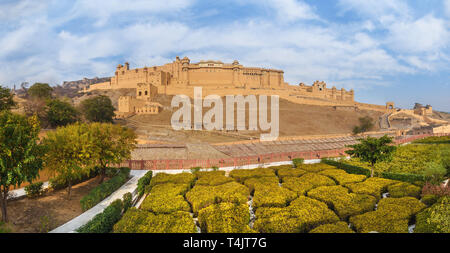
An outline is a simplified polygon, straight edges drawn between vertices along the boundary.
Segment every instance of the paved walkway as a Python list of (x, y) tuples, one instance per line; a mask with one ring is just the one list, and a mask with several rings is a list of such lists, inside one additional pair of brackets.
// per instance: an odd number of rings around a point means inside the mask
[(130, 174), (131, 174), (132, 178), (117, 190), (108, 197), (98, 204), (85, 212), (79, 216), (73, 219), (59, 227), (49, 232), (52, 233), (75, 233), (77, 229), (87, 223), (98, 214), (100, 213), (114, 201), (118, 199), (122, 199), (123, 195), (128, 192), (132, 193), (134, 199), (136, 195), (137, 185), (139, 179), (144, 176), (147, 171), (144, 170), (140, 171), (136, 170), (132, 170)]

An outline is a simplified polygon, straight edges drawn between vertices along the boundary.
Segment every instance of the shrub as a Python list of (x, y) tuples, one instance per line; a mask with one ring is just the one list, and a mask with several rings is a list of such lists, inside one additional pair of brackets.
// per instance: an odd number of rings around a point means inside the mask
[(250, 178), (246, 180), (245, 179), (244, 185), (248, 186), (250, 190), (250, 192), (252, 195), (255, 189), (255, 188), (264, 187), (278, 187), (279, 185), (279, 181), (278, 177), (260, 177), (258, 178)]
[(436, 161), (430, 161), (432, 162), (428, 162), (425, 166), (425, 171), (424, 169), (423, 174), (426, 180), (431, 183), (437, 185), (441, 184), (444, 179), (447, 172), (446, 168), (440, 163)]
[(203, 168), (201, 167), (194, 167), (190, 168), (191, 173), (194, 174), (197, 172), (198, 172)]
[(375, 173), (380, 177), (388, 179), (396, 180), (404, 182), (412, 183), (416, 184), (418, 182), (422, 182), (426, 181), (426, 177), (423, 175), (414, 174), (404, 173), (398, 173), (386, 172), (382, 172), (380, 173)]
[(144, 194), (145, 190), (145, 187), (150, 184), (150, 182), (152, 178), (153, 172), (151, 171), (147, 171), (145, 175), (138, 180), (137, 189), (138, 196), (140, 197)]
[(434, 204), (438, 201), (439, 197), (436, 195), (431, 194), (427, 194), (423, 196), (421, 200), (425, 205), (430, 206)]
[(156, 215), (150, 212), (139, 210), (133, 207), (127, 211), (119, 222), (114, 225), (114, 233), (194, 233), (197, 231), (194, 220), (188, 212), (177, 212), (170, 214), (158, 214)]
[(85, 196), (80, 200), (80, 202), (83, 212), (91, 208), (97, 204), (110, 195), (119, 188), (127, 181), (129, 177), (130, 169), (125, 167), (120, 169), (119, 174), (115, 176), (109, 180), (101, 184), (93, 189)]
[(425, 184), (422, 189), (422, 195), (433, 194), (439, 196), (437, 197), (450, 196), (450, 184), (446, 185), (448, 186), (440, 185), (434, 185), (430, 183), (425, 183)]
[(343, 170), (339, 169), (328, 169), (330, 170), (325, 170), (320, 172), (319, 174), (327, 176), (335, 180), (338, 184), (342, 185), (352, 183), (360, 182), (366, 179), (366, 176), (362, 175), (351, 174), (347, 173)]
[(284, 169), (292, 169), (293, 167), (292, 165), (288, 164), (289, 165), (285, 165), (273, 166), (267, 168), (270, 169), (271, 169), (275, 171), (276, 174), (279, 170)]
[[(49, 180), (49, 184), (52, 189), (57, 190), (63, 189), (68, 187), (68, 182), (66, 178), (61, 176), (57, 176), (55, 177), (54, 177)], [(86, 174), (81, 175), (80, 177), (73, 180), (72, 181), (72, 185), (75, 185), (88, 180), (97, 176), (99, 172), (98, 167), (95, 167), (95, 169)]]
[(383, 193), (387, 191), (387, 186), (399, 183), (399, 181), (396, 181), (388, 179), (373, 177), (375, 178), (369, 178), (363, 182), (344, 185), (348, 188), (354, 193), (368, 194), (374, 196), (378, 199), (380, 199), (382, 194)]
[(294, 167), (299, 168), (303, 163), (304, 165), (304, 159), (302, 158), (294, 158), (296, 159), (292, 159), (292, 160)]
[(341, 186), (322, 186), (311, 190), (308, 192), (308, 196), (324, 202), (332, 209), (335, 210), (338, 215), (341, 219), (346, 219), (351, 216), (363, 213), (374, 209), (376, 202), (376, 198), (372, 196), (366, 194), (362, 194), (348, 193), (348, 189)]
[(215, 185), (219, 185), (233, 181), (235, 180), (231, 178), (224, 175), (226, 171), (213, 171), (209, 172), (202, 172), (202, 174), (195, 173), (199, 179), (196, 181), (196, 185), (209, 185), (213, 186)]
[(324, 170), (331, 169), (336, 169), (336, 167), (323, 163), (319, 163), (315, 164), (302, 164), (297, 168), (299, 168), (308, 172), (311, 172), (316, 173)]
[(331, 179), (325, 176), (313, 173), (308, 173), (298, 178), (296, 177), (284, 177), (282, 186), (299, 194), (299, 195), (303, 195), (308, 191), (319, 186), (330, 186), (335, 185), (335, 182)]
[(119, 199), (113, 202), (101, 213), (96, 215), (93, 219), (83, 226), (78, 229), (77, 228), (77, 232), (82, 233), (108, 233), (112, 231), (114, 225), (120, 218), (122, 213), (123, 205), (122, 201)]
[(152, 187), (158, 184), (170, 183), (181, 184), (189, 184), (192, 186), (196, 178), (196, 176), (190, 173), (171, 174), (163, 173), (158, 173), (157, 175), (153, 177), (150, 183)]
[(381, 233), (408, 233), (408, 218), (397, 217), (395, 212), (379, 211), (378, 210), (369, 212), (356, 216), (350, 217), (350, 222), (357, 232), (362, 233), (367, 233), (375, 231)]
[(143, 210), (152, 212), (156, 214), (172, 213), (176, 211), (182, 211), (189, 212), (190, 210), (189, 204), (185, 200), (183, 196), (179, 195), (171, 195), (167, 196), (161, 195), (156, 195), (150, 194), (142, 203), (140, 208)]
[(389, 193), (389, 196), (395, 198), (399, 198), (409, 196), (417, 198), (419, 198), (421, 193), (421, 188), (417, 186), (407, 183), (403, 182), (401, 183), (394, 184), (388, 186), (387, 189)]
[(262, 233), (296, 233), (305, 232), (319, 225), (337, 222), (340, 220), (339, 219), (334, 212), (329, 209), (326, 204), (316, 200), (302, 196), (299, 197), (299, 198), (291, 202), (289, 206), (285, 208), (268, 208), (264, 207), (256, 210), (256, 220), (253, 228)]
[(253, 232), (248, 225), (250, 220), (250, 216), (248, 207), (246, 204), (230, 203), (221, 203), (212, 205), (199, 211), (198, 218), (199, 224), (202, 230), (209, 233), (249, 233)]
[(132, 195), (130, 192), (128, 192), (124, 194), (122, 198), (123, 204), (123, 211), (126, 212), (132, 205), (133, 204)]
[(342, 221), (340, 222), (334, 223), (332, 224), (328, 224), (322, 225), (310, 231), (309, 233), (356, 233), (351, 229), (350, 229), (347, 223)]
[(351, 174), (356, 174), (361, 175), (370, 176), (370, 172), (371, 173), (369, 169), (357, 166), (352, 165), (338, 161), (336, 161), (328, 159), (324, 159), (323, 162), (323, 163), (331, 165), (343, 170), (348, 173)]
[(208, 206), (212, 204), (223, 202), (230, 202), (234, 203), (236, 202), (242, 204), (247, 202), (250, 194), (249, 189), (245, 186), (236, 182), (232, 182), (221, 185), (215, 186), (207, 186), (197, 185), (190, 190), (186, 195), (186, 199), (191, 203), (192, 207), (194, 213), (197, 214), (199, 210)]
[(5, 233), (10, 233), (11, 231), (11, 230), (4, 222), (0, 221), (0, 234)]
[(43, 182), (39, 182), (35, 183), (25, 186), (24, 190), (25, 190), (27, 196), (31, 198), (37, 197), (43, 194)]
[(285, 207), (293, 200), (299, 196), (294, 192), (276, 185), (277, 186), (260, 186), (255, 189), (253, 200), (253, 208), (266, 207)]
[(300, 169), (288, 168), (282, 168), (277, 171), (278, 176), (282, 179), (285, 177), (299, 177), (307, 173), (306, 171)]
[(450, 233), (450, 197), (447, 196), (442, 198), (436, 203), (429, 208), (426, 209), (420, 213), (416, 217), (416, 227), (414, 232), (421, 233)]
[(274, 170), (273, 170), (269, 168), (258, 168), (256, 169), (240, 169), (232, 170), (229, 175), (231, 177), (242, 183), (247, 179), (257, 177), (271, 177), (275, 176)]
[(150, 193), (142, 203), (141, 208), (143, 210), (149, 211), (157, 214), (170, 213), (177, 211), (184, 211), (189, 212), (190, 208), (189, 204), (184, 199), (183, 195), (189, 190), (190, 186), (189, 184), (181, 184), (168, 183), (164, 184), (160, 184), (156, 185), (151, 189)]
[(379, 211), (384, 211), (394, 213), (396, 217), (410, 219), (416, 214), (426, 208), (426, 205), (421, 202), (417, 199), (413, 197), (404, 197), (402, 198), (384, 198), (379, 201), (377, 209)]
[(199, 171), (195, 173), (195, 176), (199, 179), (203, 178), (204, 177), (209, 177), (214, 175), (215, 176), (225, 176), (225, 171), (215, 170), (211, 171)]

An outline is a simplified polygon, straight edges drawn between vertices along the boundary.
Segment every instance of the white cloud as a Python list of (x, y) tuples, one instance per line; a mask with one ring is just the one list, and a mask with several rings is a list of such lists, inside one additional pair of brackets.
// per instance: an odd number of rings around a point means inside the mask
[(378, 19), (388, 16), (406, 16), (410, 15), (410, 9), (406, 1), (402, 0), (348, 0), (339, 0), (338, 4), (344, 12), (349, 11), (354, 11), (358, 13), (363, 16)]
[(433, 52), (440, 51), (442, 48), (447, 47), (450, 40), (450, 34), (446, 22), (431, 15), (426, 16), (414, 21), (404, 21), (393, 23), (389, 29), (390, 33), (388, 41), (391, 47), (400, 52)]
[(285, 21), (307, 20), (310, 19), (316, 19), (320, 18), (315, 14), (315, 12), (311, 6), (307, 4), (302, 1), (294, 0), (260, 0), (256, 2), (261, 5), (261, 3), (265, 4), (269, 6), (275, 10), (279, 19)]
[(444, 0), (444, 9), (447, 16), (450, 17), (450, 0)]

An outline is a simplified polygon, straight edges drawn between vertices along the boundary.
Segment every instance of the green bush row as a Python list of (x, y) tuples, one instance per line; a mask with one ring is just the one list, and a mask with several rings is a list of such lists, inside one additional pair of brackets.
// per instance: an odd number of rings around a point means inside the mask
[(343, 163), (341, 163), (341, 162), (329, 159), (322, 159), (322, 162), (326, 164), (331, 165), (343, 170), (348, 173), (351, 174), (355, 174), (364, 175), (369, 177), (371, 173), (370, 172), (368, 169), (356, 166)]
[(118, 174), (107, 181), (101, 184), (93, 189), (85, 196), (80, 200), (80, 202), (83, 212), (91, 208), (97, 204), (110, 195), (124, 184), (128, 180), (130, 172), (130, 168), (123, 167), (119, 169)]
[(118, 199), (113, 202), (101, 213), (96, 215), (93, 219), (83, 226), (78, 229), (77, 232), (82, 233), (108, 233), (112, 231), (114, 224), (120, 220), (123, 208), (123, 204), (122, 200)]
[(145, 187), (150, 184), (151, 178), (152, 180), (153, 173), (152, 171), (148, 171), (145, 175), (138, 180), (137, 189), (138, 196), (140, 197), (144, 194), (145, 190)]
[(24, 190), (25, 190), (27, 196), (31, 198), (37, 197), (41, 195), (42, 195), (43, 191), (43, 182), (39, 182), (35, 183), (25, 186)]
[[(54, 177), (49, 180), (49, 184), (52, 189), (57, 190), (63, 189), (68, 187), (68, 182), (66, 178), (58, 176)], [(83, 182), (95, 177), (99, 174), (99, 169), (97, 166), (95, 169), (91, 171), (87, 174), (84, 174), (80, 177), (74, 180), (72, 180), (72, 185), (75, 185)]]

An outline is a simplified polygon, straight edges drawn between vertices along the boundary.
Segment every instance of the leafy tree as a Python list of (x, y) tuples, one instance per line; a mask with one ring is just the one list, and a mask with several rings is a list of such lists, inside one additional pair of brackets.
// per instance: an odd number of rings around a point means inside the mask
[(4, 87), (0, 86), (0, 111), (7, 110), (11, 109), (13, 107), (17, 104), (16, 103), (13, 99), (13, 95), (14, 96), (11, 92), (11, 90), (7, 88), (2, 88)]
[(353, 134), (357, 134), (369, 131), (374, 128), (374, 123), (372, 118), (368, 116), (364, 116), (366, 117), (360, 117), (359, 120), (360, 124), (359, 126), (355, 126), (353, 130)]
[(24, 182), (31, 182), (39, 176), (39, 171), (42, 167), (42, 163), (43, 147), (38, 144), (38, 135), (40, 130), (39, 123), (36, 116), (28, 118), (8, 111), (0, 112), (0, 195), (1, 199), (0, 204), (2, 211), (2, 220), (7, 223), (7, 198), (10, 187), (18, 187)]
[(87, 124), (76, 123), (72, 125), (68, 125), (64, 127), (57, 128), (56, 131), (49, 132), (43, 142), (47, 149), (47, 152), (44, 158), (45, 163), (53, 176), (57, 176), (65, 179), (68, 183), (68, 197), (70, 200), (72, 186), (72, 182), (77, 179), (79, 179), (84, 175), (88, 174), (93, 170), (93, 166), (95, 161), (92, 156), (94, 152), (94, 147), (92, 141), (92, 135)]
[(106, 96), (101, 95), (96, 97), (95, 97), (84, 100), (81, 104), (81, 109), (86, 119), (92, 122), (113, 122), (114, 112), (115, 108), (112, 105), (111, 99)]
[(423, 172), (423, 174), (428, 182), (434, 185), (439, 185), (444, 181), (447, 171), (445, 167), (440, 163), (436, 161), (431, 161), (426, 164), (425, 169)]
[(130, 159), (131, 155), (131, 151), (135, 148), (136, 140), (136, 136), (133, 130), (121, 126), (108, 123), (92, 123), (90, 127), (92, 134), (92, 139), (95, 149), (94, 155), (100, 166), (100, 183), (103, 182), (106, 173), (106, 169), (108, 165), (121, 163), (124, 159)]
[(44, 99), (50, 99), (52, 94), (53, 88), (48, 85), (50, 84), (44, 83), (35, 83), (27, 91), (30, 96), (35, 98)]
[(56, 99), (48, 100), (45, 110), (46, 114), (46, 118), (51, 127), (64, 126), (76, 122), (78, 119), (78, 112), (70, 103)]
[(393, 138), (389, 137), (386, 135), (380, 138), (368, 137), (365, 139), (359, 139), (360, 143), (353, 145), (349, 145), (352, 149), (345, 152), (352, 157), (358, 157), (361, 161), (371, 163), (371, 178), (374, 174), (374, 168), (375, 164), (379, 162), (386, 161), (392, 158), (392, 154), (396, 149), (396, 147), (392, 145), (389, 145), (393, 143)]

